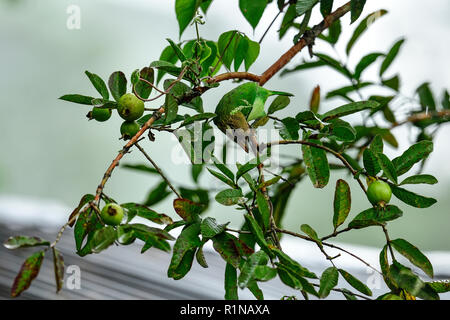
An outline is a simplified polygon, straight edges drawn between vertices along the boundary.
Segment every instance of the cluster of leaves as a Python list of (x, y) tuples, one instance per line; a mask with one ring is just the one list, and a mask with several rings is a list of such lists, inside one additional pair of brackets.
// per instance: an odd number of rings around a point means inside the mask
[[(420, 129), (417, 142), (396, 158), (391, 159), (385, 154), (384, 143), (397, 149), (398, 143), (391, 129), (401, 124), (394, 113), (394, 103), (400, 99), (400, 76), (386, 77), (386, 72), (398, 55), (404, 40), (400, 40), (386, 53), (377, 52), (367, 54), (352, 68), (325, 53), (314, 53), (314, 59), (283, 71), (282, 75), (314, 68), (327, 66), (341, 74), (350, 82), (347, 86), (328, 92), (325, 99), (342, 98), (346, 103), (326, 112), (320, 111), (321, 91), (319, 85), (312, 93), (309, 109), (281, 119), (275, 115), (290, 105), (289, 97), (281, 95), (272, 101), (264, 115), (253, 121), (252, 128), (273, 125), (283, 139), (277, 144), (300, 144), (301, 159), (282, 164), (283, 170), (268, 180), (262, 179), (260, 170), (266, 158), (259, 157), (243, 164), (237, 163), (235, 169), (227, 166), (225, 147), (220, 161), (212, 152), (207, 159), (196, 159), (197, 153), (192, 143), (196, 138), (196, 124), (200, 123), (200, 132), (206, 132), (217, 114), (204, 111), (200, 88), (206, 92), (219, 84), (209, 81), (223, 66), (229, 71), (249, 70), (259, 55), (260, 45), (238, 30), (223, 32), (216, 41), (198, 38), (177, 43), (169, 39), (158, 60), (130, 74), (131, 92), (145, 102), (164, 96), (164, 116), (152, 122), (152, 129), (186, 132), (179, 141), (192, 161), (192, 178), (196, 185), (193, 189), (177, 185), (179, 192), (172, 206), (181, 219), (175, 222), (166, 214), (157, 212), (151, 208), (171, 195), (166, 177), (152, 189), (142, 203), (124, 203), (120, 205), (126, 211), (126, 218), (119, 226), (106, 226), (102, 220), (93, 194), (84, 195), (70, 217), (68, 225), (73, 226), (77, 253), (81, 256), (102, 252), (113, 244), (128, 245), (138, 240), (143, 243), (141, 253), (153, 248), (173, 253), (167, 275), (176, 280), (182, 279), (190, 270), (195, 259), (203, 268), (209, 267), (202, 250), (209, 241), (226, 264), (224, 280), (225, 299), (238, 299), (238, 289), (248, 288), (258, 300), (265, 297), (258, 284), (278, 277), (287, 286), (299, 291), (305, 297), (326, 298), (332, 290), (340, 292), (348, 299), (366, 298), (373, 294), (365, 284), (346, 271), (336, 266), (335, 259), (326, 254), (327, 240), (344, 232), (371, 227), (380, 227), (386, 234), (386, 243), (380, 254), (381, 273), (390, 291), (377, 299), (440, 299), (438, 294), (450, 290), (446, 283), (424, 281), (412, 269), (395, 260), (394, 249), (427, 275), (433, 278), (433, 266), (419, 249), (404, 239), (389, 240), (386, 229), (388, 222), (401, 218), (402, 210), (395, 205), (371, 206), (358, 214), (344, 227), (351, 210), (352, 197), (349, 184), (343, 179), (337, 180), (330, 220), (331, 235), (319, 236), (311, 225), (301, 224), (299, 234), (279, 229), (290, 195), (300, 181), (308, 176), (315, 188), (323, 188), (329, 184), (331, 171), (347, 169), (365, 191), (361, 177), (366, 177), (368, 184), (377, 179), (388, 183), (395, 197), (406, 204), (418, 208), (427, 208), (436, 203), (435, 199), (416, 194), (402, 187), (413, 184), (436, 184), (438, 179), (430, 175), (418, 173), (398, 180), (418, 164), (423, 164), (433, 150), (431, 130), (448, 121), (448, 116), (442, 117), (439, 112), (450, 109), (449, 94), (445, 90), (441, 108), (437, 104), (428, 82), (417, 88), (417, 106), (408, 116), (414, 118), (408, 122)], [(17, 296), (27, 288), (38, 273), (46, 251), (52, 248), (57, 291), (63, 287), (64, 260), (53, 243), (37, 238), (19, 236), (8, 239), (4, 245), (9, 249), (40, 246), (46, 247), (26, 259), (12, 287), (12, 295)], [(281, 12), (285, 11), (279, 31), (281, 39), (291, 27), (299, 31), (293, 40), (295, 44), (312, 28), (309, 24), (312, 12), (317, 7), (325, 18), (333, 13), (333, 0), (277, 0), (276, 4)], [(98, 75), (85, 71), (101, 98), (75, 94), (65, 95), (60, 99), (97, 108), (116, 109), (119, 100), (127, 91), (127, 78), (121, 71), (113, 72), (107, 85)], [(294, 235), (314, 243), (332, 264), (319, 277), (283, 251), (278, 244), (279, 232)], [(214, 197), (215, 201), (243, 213), (244, 222), (236, 237), (226, 223), (221, 225), (215, 218), (204, 216), (210, 204), (212, 191), (201, 186), (199, 176), (206, 171), (225, 185)], [(206, 14), (213, 0), (175, 0), (175, 9), (180, 37), (192, 21), (196, 28), (203, 22), (199, 10)], [(239, 0), (239, 8), (252, 27), (256, 28), (270, 0)], [(372, 22), (386, 14), (384, 9), (366, 16), (356, 28), (346, 47), (347, 55)], [(342, 23), (338, 19), (318, 38), (334, 47), (340, 39)], [(352, 24), (361, 16), (366, 0), (353, 0), (348, 3)], [(381, 63), (379, 77), (374, 81), (363, 80), (363, 73), (379, 59)], [(122, 167), (151, 174), (162, 175), (160, 169), (141, 164), (135, 165), (127, 164)], [(391, 95), (373, 95), (363, 100), (361, 91), (367, 87), (391, 90)], [(365, 121), (361, 125), (353, 125), (341, 118), (361, 112)], [(379, 114), (392, 126), (367, 125), (366, 120)], [(136, 121), (141, 127), (156, 115), (149, 112)], [(340, 276), (359, 293), (338, 287)], [(202, 141), (201, 154), (215, 142), (213, 137), (208, 141)], [(117, 202), (101, 192), (102, 205)], [(157, 226), (132, 222), (137, 216)], [(176, 239), (168, 232), (181, 227), (180, 235)], [(187, 107), (191, 114), (181, 114), (179, 106)], [(162, 89), (156, 88), (166, 75)], [(156, 91), (157, 98), (149, 98)], [(175, 241), (172, 249), (168, 241)]]

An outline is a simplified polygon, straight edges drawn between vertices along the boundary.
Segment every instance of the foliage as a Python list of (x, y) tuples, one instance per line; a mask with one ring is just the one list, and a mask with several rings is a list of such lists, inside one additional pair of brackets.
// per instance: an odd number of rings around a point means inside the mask
[[(90, 72), (85, 73), (100, 97), (72, 94), (62, 95), (61, 100), (102, 109), (116, 110), (124, 94), (147, 103), (160, 99), (162, 105), (157, 108), (146, 108), (143, 116), (136, 121), (139, 131), (132, 136), (107, 169), (95, 194), (84, 195), (53, 243), (36, 237), (18, 236), (9, 238), (4, 245), (10, 250), (28, 247), (45, 247), (26, 259), (14, 282), (11, 293), (14, 298), (28, 288), (38, 273), (47, 249), (52, 249), (57, 292), (62, 289), (65, 261), (56, 247), (66, 227), (74, 227), (75, 250), (81, 257), (103, 251), (113, 244), (128, 245), (139, 240), (142, 254), (151, 248), (173, 253), (166, 276), (178, 280), (185, 277), (195, 260), (204, 268), (209, 267), (202, 250), (209, 240), (226, 265), (224, 279), (225, 299), (239, 299), (239, 289), (248, 288), (258, 300), (265, 298), (258, 284), (278, 277), (285, 285), (299, 291), (307, 299), (310, 295), (325, 299), (333, 290), (342, 293), (346, 299), (369, 299), (373, 294), (367, 286), (348, 272), (338, 267), (338, 257), (329, 257), (326, 251), (328, 247), (336, 247), (327, 241), (345, 232), (372, 227), (378, 228), (386, 235), (386, 243), (380, 254), (380, 270), (390, 291), (377, 299), (439, 299), (439, 294), (450, 289), (445, 283), (425, 282), (410, 268), (399, 263), (394, 256), (394, 249), (432, 278), (433, 266), (426, 256), (414, 245), (403, 239), (390, 240), (388, 233), (388, 223), (403, 216), (402, 208), (384, 203), (367, 204), (368, 208), (358, 214), (344, 227), (351, 212), (352, 198), (366, 196), (367, 186), (375, 180), (387, 182), (395, 197), (405, 204), (419, 208), (427, 208), (436, 203), (435, 199), (416, 194), (404, 188), (411, 184), (436, 184), (436, 177), (412, 170), (420, 164), (419, 172), (433, 150), (433, 138), (438, 128), (449, 120), (449, 93), (445, 91), (441, 103), (437, 102), (428, 82), (422, 84), (410, 100), (414, 102), (405, 119), (400, 117), (396, 111), (402, 103), (400, 75), (387, 76), (406, 39), (400, 39), (386, 52), (369, 52), (353, 66), (337, 58), (313, 50), (314, 41), (321, 41), (335, 48), (345, 25), (340, 18), (348, 14), (352, 23), (360, 20), (346, 46), (346, 61), (354, 47), (377, 19), (387, 14), (385, 9), (363, 16), (366, 0), (352, 0), (339, 8), (330, 0), (239, 0), (239, 9), (253, 29), (257, 28), (267, 6), (277, 6), (282, 19), (278, 33), (281, 40), (289, 30), (295, 30), (293, 53), (309, 47), (311, 59), (289, 68), (284, 67), (293, 56), (281, 58), (260, 76), (248, 72), (260, 54), (260, 43), (238, 30), (225, 31), (215, 39), (202, 39), (198, 26), (205, 23), (203, 16), (214, 7), (214, 0), (175, 0), (175, 9), (180, 38), (189, 26), (195, 27), (197, 38), (177, 41), (169, 39), (157, 60), (134, 71), (129, 78), (121, 71), (113, 72), (106, 83), (100, 76)], [(299, 182), (308, 176), (314, 188), (324, 188), (329, 184), (331, 171), (346, 169), (360, 186), (363, 193), (350, 190), (350, 185), (343, 177), (336, 181), (334, 199), (330, 199), (330, 235), (319, 235), (310, 225), (302, 224), (298, 233), (280, 228), (280, 223), (286, 213), (286, 203)], [(142, 203), (120, 203), (125, 215), (120, 224), (106, 226), (100, 213), (107, 204), (120, 204), (105, 193), (105, 185), (119, 162), (133, 148), (137, 148), (152, 165), (122, 165), (127, 169), (160, 176), (161, 180)], [(294, 111), (286, 118), (277, 117), (281, 110), (287, 111), (291, 101), (288, 93), (266, 89), (262, 87), (272, 76), (282, 69), (280, 76), (325, 67), (347, 78), (342, 87), (323, 93), (318, 85), (312, 92), (308, 110)], [(188, 188), (172, 183), (139, 143), (147, 131), (150, 142), (157, 143), (155, 132), (166, 131), (176, 136), (192, 163), (192, 178), (196, 187)], [(330, 265), (319, 277), (283, 251), (279, 241), (282, 234), (296, 237), (316, 244)], [(215, 135), (196, 143), (198, 137), (212, 129), (214, 124), (227, 135), (227, 129), (240, 130), (238, 145), (256, 157), (245, 164), (228, 165), (226, 152), (215, 154)], [(293, 161), (284, 160), (280, 171), (267, 180), (264, 175), (267, 157), (261, 152), (271, 150), (273, 145), (295, 144), (302, 159)], [(403, 125), (415, 127), (418, 132), (414, 144), (393, 160), (385, 154), (384, 144), (399, 148), (393, 129)], [(204, 110), (202, 94), (219, 86), (221, 81), (232, 80), (247, 81), (223, 96), (215, 112)], [(219, 223), (208, 209), (212, 200), (237, 211), (245, 222), (239, 230), (228, 228), (228, 223)], [(254, 134), (255, 130), (272, 126), (283, 140), (258, 145)], [(154, 205), (174, 194), (173, 211), (180, 217), (174, 222), (169, 214), (154, 211)], [(214, 191), (208, 186), (201, 186), (199, 176), (208, 173), (221, 184), (220, 190)], [(319, 10), (326, 22), (313, 26), (309, 23), (313, 10)], [(376, 64), (380, 66), (377, 79), (364, 79), (365, 71)], [(320, 104), (322, 100), (344, 101), (328, 111), (322, 110)], [(349, 122), (347, 116), (359, 113), (364, 120), (359, 124)], [(344, 280), (359, 293), (337, 287)], [(364, 97), (363, 90), (370, 88), (381, 94)], [(265, 102), (271, 94), (277, 96), (266, 109)], [(135, 216), (147, 220), (150, 224), (134, 223)], [(181, 229), (176, 239), (170, 232), (176, 228)], [(383, 118), (382, 124), (374, 118)]]

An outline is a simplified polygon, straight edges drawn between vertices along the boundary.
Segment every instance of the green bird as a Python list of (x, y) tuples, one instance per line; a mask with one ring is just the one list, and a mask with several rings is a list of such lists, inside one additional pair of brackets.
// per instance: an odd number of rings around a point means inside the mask
[(256, 156), (258, 145), (255, 135), (248, 122), (267, 116), (264, 107), (265, 103), (269, 96), (275, 95), (292, 96), (292, 94), (284, 92), (267, 90), (254, 82), (247, 82), (235, 88), (223, 96), (216, 108), (214, 122), (219, 129), (223, 132), (231, 139), (236, 142), (247, 152), (249, 151), (247, 144), (247, 140), (249, 140), (253, 151)]

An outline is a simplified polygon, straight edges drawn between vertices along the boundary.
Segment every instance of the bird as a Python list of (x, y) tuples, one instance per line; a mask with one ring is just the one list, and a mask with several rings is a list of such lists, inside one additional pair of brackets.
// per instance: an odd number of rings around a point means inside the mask
[(255, 133), (248, 122), (259, 119), (267, 115), (264, 109), (265, 103), (269, 96), (276, 95), (289, 96), (293, 96), (292, 94), (280, 91), (272, 91), (261, 87), (258, 83), (252, 82), (247, 82), (233, 89), (224, 95), (219, 102), (215, 110), (216, 117), (212, 120), (216, 126), (232, 140), (237, 143), (248, 153), (249, 151), (247, 140), (250, 140), (250, 144), (253, 152), (257, 156), (258, 146)]

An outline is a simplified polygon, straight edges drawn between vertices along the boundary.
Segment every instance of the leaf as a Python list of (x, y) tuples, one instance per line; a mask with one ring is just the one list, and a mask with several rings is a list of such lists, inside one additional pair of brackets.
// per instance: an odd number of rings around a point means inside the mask
[(4, 247), (11, 250), (19, 248), (31, 247), (40, 246), (49, 246), (50, 244), (51, 243), (38, 237), (18, 236), (13, 236), (15, 237), (10, 237), (3, 243)]
[(433, 278), (433, 268), (431, 263), (428, 259), (419, 249), (403, 239), (395, 239), (390, 242), (393, 247), (413, 264), (423, 270), (429, 277)]
[(120, 98), (120, 97), (126, 94), (127, 82), (126, 77), (124, 73), (120, 71), (115, 71), (117, 72), (112, 73), (108, 81), (108, 85), (112, 95), (117, 102)]
[(263, 14), (268, 2), (268, 0), (239, 0), (239, 6), (240, 10), (246, 19), (254, 29), (255, 29), (259, 22)]
[(258, 251), (249, 256), (249, 257), (242, 267), (241, 272), (238, 279), (238, 284), (241, 289), (243, 289), (247, 287), (250, 281), (254, 279), (255, 273), (257, 266), (263, 266), (267, 264), (269, 259), (267, 255), (264, 251)]
[(438, 181), (434, 176), (425, 174), (421, 174), (423, 175), (417, 175), (411, 176), (403, 180), (399, 185), (412, 184), (428, 184), (432, 185), (438, 183)]
[(11, 297), (17, 297), (30, 286), (32, 281), (36, 278), (40, 270), (41, 265), (46, 251), (39, 251), (26, 259), (22, 265), (20, 270), (15, 279), (11, 289)]
[(390, 66), (397, 56), (405, 40), (404, 39), (400, 39), (402, 40), (397, 41), (388, 53), (385, 58), (381, 66), (380, 71), (380, 77), (382, 77), (385, 72)]
[(315, 6), (319, 0), (304, 0), (302, 1), (298, 1), (296, 5), (296, 10), (297, 16), (300, 16), (304, 14)]
[(234, 236), (228, 233), (221, 233), (212, 238), (213, 242), (213, 247), (221, 256), (226, 262), (232, 264), (236, 268), (238, 268), (241, 262), (242, 256), (247, 256), (253, 253), (253, 250), (250, 248), (243, 242)]
[(95, 99), (94, 97), (86, 96), (78, 94), (67, 94), (69, 95), (64, 95), (59, 98), (59, 99), (70, 102), (86, 105), (92, 105), (92, 101)]
[(394, 282), (390, 274), (390, 268), (388, 260), (388, 254), (387, 256), (388, 247), (389, 246), (385, 245), (380, 253), (379, 258), (380, 266), (384, 281), (389, 288), (390, 289), (394, 291), (397, 291), (398, 287), (397, 286)]
[(174, 200), (173, 205), (176, 212), (182, 219), (188, 222), (193, 222), (198, 221), (199, 217), (199, 215), (203, 210), (203, 205), (199, 204), (187, 199), (183, 199), (179, 198)]
[(319, 278), (315, 274), (299, 264), (298, 262), (294, 260), (285, 253), (282, 251), (278, 249), (272, 249), (272, 251), (278, 258), (281, 264), (288, 270), (293, 274), (302, 277), (315, 279)]
[(392, 193), (400, 200), (407, 204), (417, 208), (427, 208), (435, 204), (437, 201), (436, 199), (422, 196), (407, 190), (391, 185)]
[(319, 60), (320, 61), (308, 62), (304, 62), (291, 69), (285, 69), (280, 73), (280, 77), (282, 77), (287, 74), (294, 72), (297, 72), (302, 70), (306, 70), (319, 67), (325, 66), (327, 64), (323, 61)]
[[(178, 58), (173, 49), (170, 45), (163, 50), (159, 58), (159, 61), (165, 61), (173, 65), (177, 62)], [(158, 71), (156, 84), (157, 83), (158, 84), (166, 72), (164, 70), (160, 69)]]
[(225, 278), (224, 276), (225, 284), (225, 300), (238, 300), (238, 294), (237, 275), (237, 271), (235, 267), (229, 263), (226, 264), (225, 273)]
[(363, 20), (361, 22), (357, 27), (347, 45), (346, 50), (348, 56), (352, 48), (356, 42), (367, 29), (372, 24), (381, 17), (385, 15), (387, 11), (382, 9), (374, 12), (370, 14)]
[(131, 221), (135, 216), (138, 216), (158, 224), (172, 224), (173, 220), (168, 216), (164, 214), (159, 213), (153, 210), (146, 206), (134, 203), (125, 203), (120, 205), (123, 208), (127, 210), (128, 217), (127, 222)]
[(263, 231), (262, 230), (254, 218), (248, 214), (245, 214), (244, 217), (248, 227), (251, 232), (255, 238), (256, 241), (261, 248), (263, 250), (273, 259), (274, 255), (270, 249), (264, 237)]
[(168, 277), (173, 279), (178, 280), (184, 277), (189, 271), (192, 265), (196, 249), (201, 246), (201, 242), (199, 238), (200, 228), (200, 223), (193, 223), (183, 229), (175, 243), (173, 249), (173, 253), (169, 267), (168, 272)]
[(337, 140), (347, 142), (351, 142), (355, 141), (356, 137), (356, 132), (354, 128), (347, 122), (337, 118), (338, 119), (333, 119), (329, 121), (330, 125), (328, 126), (330, 130), (330, 135), (334, 136)]
[(450, 96), (448, 91), (446, 90), (445, 89), (443, 96), (441, 104), (442, 104), (443, 109), (448, 110), (450, 109)]
[(373, 109), (378, 107), (380, 103), (373, 101), (368, 100), (370, 101), (365, 101), (355, 102), (348, 104), (344, 105), (329, 111), (321, 116), (322, 120), (323, 121), (327, 121), (331, 119), (338, 118), (352, 114), (358, 112), (368, 109)]
[(160, 182), (156, 187), (151, 190), (144, 203), (144, 205), (148, 206), (152, 206), (166, 198), (170, 193), (171, 192), (167, 190), (168, 184), (164, 181)]
[(390, 180), (396, 184), (398, 183), (397, 178), (397, 174), (396, 170), (394, 166), (387, 156), (382, 153), (375, 153), (375, 156), (377, 159), (381, 169), (382, 169), (385, 176)]
[(389, 205), (383, 210), (378, 210), (374, 208), (367, 209), (359, 214), (349, 223), (349, 227), (355, 229), (365, 228), (366, 227), (380, 225), (384, 225), (385, 222), (394, 220), (402, 216), (403, 212), (397, 207), (393, 205)]
[(95, 88), (100, 94), (103, 98), (103, 99), (108, 100), (109, 98), (109, 93), (106, 85), (104, 81), (97, 75), (86, 70), (85, 73), (88, 77), (91, 82)]
[(248, 41), (248, 46), (246, 54), (244, 57), (245, 70), (248, 71), (252, 64), (255, 62), (259, 55), (260, 51), (260, 47), (259, 43), (251, 40), (246, 37), (244, 38)]
[(180, 127), (182, 127), (188, 125), (197, 121), (207, 120), (216, 117), (216, 114), (214, 113), (202, 113), (196, 115), (187, 117), (180, 125)]
[(342, 269), (338, 269), (339, 272), (348, 283), (354, 288), (365, 295), (372, 296), (372, 292), (366, 285), (349, 273)]
[(327, 55), (319, 53), (315, 53), (315, 57), (316, 55), (320, 60), (321, 61), (335, 70), (342, 74), (346, 77), (350, 79), (352, 78), (352, 76), (348, 70), (343, 66), (341, 62)]
[(310, 111), (314, 113), (317, 113), (319, 109), (320, 101), (320, 86), (316, 86), (313, 91), (310, 101)]
[(208, 168), (206, 169), (214, 176), (218, 179), (225, 183), (234, 189), (235, 187), (236, 189), (236, 185), (233, 180), (230, 179), (224, 175), (218, 172)]
[(91, 240), (89, 241), (89, 245), (93, 253), (99, 253), (104, 250), (108, 248), (111, 244), (112, 245), (117, 238), (117, 233), (115, 229), (111, 226), (106, 226), (108, 227), (105, 227), (95, 231), (93, 235)]
[(236, 173), (236, 184), (240, 177), (241, 177), (245, 174), (254, 169), (258, 166), (258, 163), (256, 161), (252, 160), (250, 160), (250, 161), (243, 165), (239, 167), (237, 172)]
[[(135, 84), (135, 88), (136, 92), (141, 98), (146, 99), (149, 97), (152, 91), (152, 86), (145, 82), (141, 80), (140, 80)], [(153, 84), (154, 82), (154, 69), (152, 68), (146, 67), (142, 69), (141, 69), (139, 74), (140, 78), (144, 79)]]
[[(91, 209), (85, 210), (81, 212), (76, 222), (74, 229), (74, 236), (76, 245), (77, 253), (81, 256), (91, 253), (90, 240), (91, 240), (95, 230), (97, 230), (103, 227), (94, 211)], [(87, 242), (84, 248), (82, 250), (82, 246), (84, 239), (88, 236)]]
[(333, 4), (333, 0), (321, 0), (320, 3), (320, 9), (321, 13), (324, 18), (329, 15), (332, 11)]
[(264, 300), (264, 296), (262, 291), (258, 286), (257, 282), (253, 280), (251, 281), (250, 281), (247, 287), (257, 300)]
[(64, 283), (64, 260), (62, 254), (54, 247), (52, 247), (53, 256), (54, 272), (55, 272), (56, 290), (57, 294), (62, 288)]
[(351, 193), (350, 188), (346, 181), (339, 179), (336, 183), (335, 193), (334, 198), (334, 206), (333, 225), (335, 230), (342, 224), (343, 224), (349, 213), (351, 208)]
[(277, 96), (270, 105), (269, 107), (268, 114), (271, 114), (284, 109), (285, 108), (291, 103), (291, 99), (289, 97), (285, 96)]
[(446, 281), (439, 281), (427, 282), (428, 285), (437, 293), (445, 293), (450, 291), (450, 283), (447, 279)]
[(370, 150), (375, 154), (379, 153), (383, 153), (383, 150), (384, 146), (382, 138), (380, 135), (376, 135), (373, 139), (370, 145)]
[(234, 181), (235, 178), (233, 172), (225, 165), (221, 163), (218, 159), (214, 158), (214, 165), (231, 180)]
[(223, 33), (219, 36), (218, 43), (219, 56), (222, 57), (222, 61), (225, 66), (229, 69), (231, 68), (231, 64), (234, 59), (237, 46), (241, 38), (240, 34), (235, 30), (234, 30)]
[(121, 167), (124, 168), (134, 170), (147, 173), (156, 174), (158, 175), (159, 174), (157, 170), (155, 168), (142, 164), (125, 164)]
[(261, 191), (256, 192), (256, 202), (258, 206), (258, 210), (261, 216), (264, 226), (265, 229), (268, 229), (270, 222), (270, 208), (269, 201)]
[(203, 251), (203, 246), (202, 246), (198, 248), (196, 252), (196, 259), (199, 264), (204, 268), (208, 268), (209, 267), (206, 261)]
[(216, 201), (223, 205), (228, 206), (234, 205), (243, 202), (243, 197), (242, 190), (238, 189), (227, 189), (218, 193), (215, 198)]
[[(302, 145), (302, 149), (303, 157), (307, 170), (309, 176), (315, 188), (321, 188), (325, 187), (328, 183), (330, 174), (328, 162), (325, 150), (314, 147), (307, 145)], [(309, 139), (306, 141), (321, 145), (321, 142), (318, 140)]]
[(351, 23), (355, 22), (360, 16), (362, 12), (366, 2), (366, 0), (351, 0)]
[(428, 157), (428, 156), (433, 150), (433, 141), (424, 140), (417, 143), (412, 146), (407, 150), (400, 156), (396, 158), (392, 161), (396, 169), (398, 177), (399, 176), (407, 172), (418, 162)]
[(187, 58), (180, 47), (171, 40), (172, 39), (167, 38), (166, 39), (169, 43), (169, 44), (172, 48), (176, 55), (178, 59), (182, 62), (186, 61)]
[(427, 81), (426, 83), (421, 84), (421, 86), (417, 88), (416, 92), (418, 93), (421, 105), (422, 105), (422, 110), (426, 111), (426, 107), (427, 108), (432, 111), (436, 111), (436, 104), (435, 99)]
[(213, 238), (215, 236), (221, 233), (225, 232), (226, 228), (229, 223), (223, 224), (218, 224), (216, 219), (211, 217), (206, 217), (208, 218), (203, 219), (201, 223), (201, 232), (203, 239)]
[(381, 169), (378, 159), (372, 151), (368, 148), (366, 148), (363, 153), (363, 159), (364, 167), (369, 175), (374, 177), (378, 174)]
[(286, 140), (298, 140), (299, 138), (299, 133), (300, 127), (298, 122), (295, 118), (289, 117), (288, 118), (282, 119), (281, 123), (277, 122), (275, 124), (275, 128), (279, 130), (279, 133), (282, 138)]
[(338, 279), (339, 275), (338, 270), (334, 267), (328, 267), (322, 274), (320, 281), (319, 297), (324, 298), (328, 296), (332, 289), (336, 287), (338, 283)]
[(318, 244), (322, 247), (322, 243), (317, 234), (317, 233), (310, 225), (306, 224), (302, 224), (300, 228), (302, 232), (303, 232), (306, 234)]
[(363, 57), (358, 64), (355, 69), (354, 78), (356, 79), (360, 79), (360, 77), (363, 71), (366, 69), (378, 59), (378, 57), (385, 55), (382, 53), (372, 53)]
[(175, 3), (175, 10), (177, 19), (179, 26), (179, 36), (181, 37), (182, 34), (194, 17), (199, 4), (197, 0), (176, 0)]
[(396, 91), (398, 91), (400, 86), (400, 79), (398, 75), (395, 76), (391, 78), (386, 80), (382, 80), (382, 84)]

